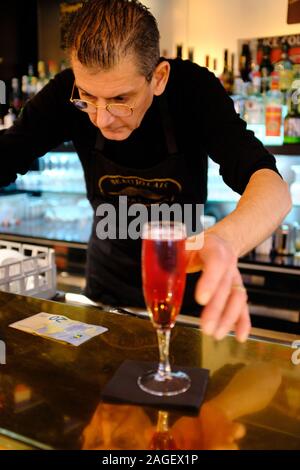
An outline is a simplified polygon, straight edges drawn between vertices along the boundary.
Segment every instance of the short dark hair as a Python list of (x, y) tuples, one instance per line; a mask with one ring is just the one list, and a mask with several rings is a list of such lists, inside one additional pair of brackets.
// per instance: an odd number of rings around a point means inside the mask
[(66, 39), (66, 46), (69, 52), (74, 55), (84, 66), (108, 70), (116, 65), (123, 57), (131, 55), (136, 58), (139, 72), (150, 81), (156, 66), (159, 62), (160, 55), (159, 44), (160, 36), (156, 20), (147, 7), (136, 0), (87, 0), (75, 14), (68, 28)]

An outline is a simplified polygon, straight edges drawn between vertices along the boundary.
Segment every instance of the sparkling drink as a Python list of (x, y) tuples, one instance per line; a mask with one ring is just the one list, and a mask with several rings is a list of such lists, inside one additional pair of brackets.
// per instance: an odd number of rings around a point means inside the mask
[(180, 309), (184, 292), (185, 284), (185, 240), (150, 240), (143, 241), (143, 283), (144, 295), (153, 324), (157, 328), (169, 328), (173, 327), (178, 313)]

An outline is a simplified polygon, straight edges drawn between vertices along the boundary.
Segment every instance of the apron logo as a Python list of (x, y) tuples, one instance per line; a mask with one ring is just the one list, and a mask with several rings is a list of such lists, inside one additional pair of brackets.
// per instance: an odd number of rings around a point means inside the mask
[(182, 187), (179, 182), (171, 178), (161, 179), (145, 179), (135, 176), (105, 175), (99, 179), (99, 187), (100, 191), (105, 197), (114, 198), (121, 196), (127, 196), (129, 204), (138, 203), (142, 203), (147, 205), (151, 204), (166, 203), (172, 203), (182, 191)]

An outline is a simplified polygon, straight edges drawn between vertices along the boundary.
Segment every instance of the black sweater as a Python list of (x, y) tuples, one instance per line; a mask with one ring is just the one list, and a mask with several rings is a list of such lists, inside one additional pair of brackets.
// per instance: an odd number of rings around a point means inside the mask
[[(220, 172), (226, 184), (238, 193), (242, 194), (252, 174), (258, 169), (267, 168), (277, 171), (274, 158), (254, 136), (251, 131), (246, 130), (246, 124), (235, 112), (232, 100), (228, 97), (218, 79), (206, 69), (190, 62), (178, 59), (170, 60), (171, 68), (170, 78), (165, 91), (172, 116), (178, 146), (180, 151), (191, 163), (197, 159), (203, 160), (202, 171), (199, 175), (199, 189), (202, 193), (202, 201), (206, 200), (207, 166), (207, 154), (220, 165)], [(0, 187), (7, 185), (15, 181), (17, 174), (25, 174), (35, 159), (43, 155), (65, 141), (73, 141), (75, 147), (84, 168), (91, 151), (95, 144), (96, 129), (85, 114), (76, 109), (69, 101), (74, 79), (73, 72), (69, 69), (59, 74), (32, 99), (27, 103), (21, 115), (10, 129), (0, 133), (0, 156), (1, 160)], [(128, 139), (120, 142), (106, 141), (105, 152), (109, 158), (125, 166), (136, 168), (154, 167), (165, 154), (165, 144), (157, 115), (158, 111), (157, 101), (155, 97), (153, 103), (144, 118), (140, 127), (134, 131)]]

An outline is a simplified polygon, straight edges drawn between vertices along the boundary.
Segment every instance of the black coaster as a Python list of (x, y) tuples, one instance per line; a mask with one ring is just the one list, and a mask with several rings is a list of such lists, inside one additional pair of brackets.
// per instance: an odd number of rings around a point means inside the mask
[(183, 408), (192, 413), (198, 412), (204, 398), (210, 372), (206, 369), (173, 366), (171, 370), (176, 371), (180, 370), (187, 373), (191, 380), (191, 387), (185, 392), (175, 396), (165, 397), (161, 397), (149, 394), (140, 389), (137, 383), (138, 377), (151, 370), (157, 370), (158, 362), (146, 362), (126, 360), (120, 366), (108, 384), (107, 383), (102, 392), (102, 398), (104, 401), (124, 403), (135, 404), (147, 406), (156, 406), (164, 408), (183, 409)]

